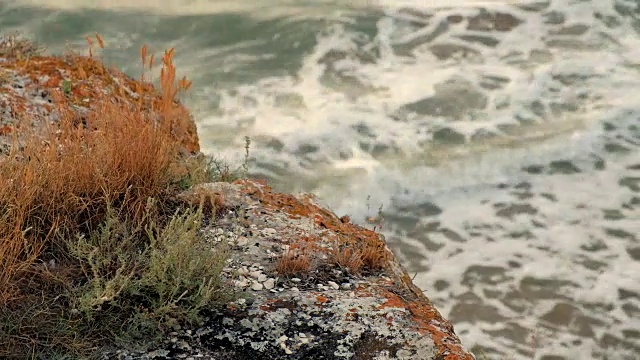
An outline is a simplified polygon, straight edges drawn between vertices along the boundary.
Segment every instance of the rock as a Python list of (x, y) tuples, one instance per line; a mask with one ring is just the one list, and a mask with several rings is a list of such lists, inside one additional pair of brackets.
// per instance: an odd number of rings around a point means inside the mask
[[(95, 58), (77, 55), (59, 56), (9, 56), (3, 51), (0, 55), (0, 148), (8, 146), (10, 142), (9, 134), (15, 130), (18, 122), (26, 114), (34, 119), (33, 128), (44, 129), (45, 120), (54, 123), (60, 119), (59, 105), (68, 106), (77, 117), (79, 122), (85, 121), (88, 113), (96, 105), (91, 101), (99, 96), (112, 95), (132, 106), (141, 106), (157, 121), (161, 120), (160, 113), (151, 109), (158, 109), (161, 101), (161, 94), (149, 83), (138, 81), (117, 70), (105, 66)], [(176, 141), (182, 144), (184, 151), (190, 154), (199, 153), (199, 146), (196, 125), (189, 111), (177, 101), (173, 101), (172, 131)], [(0, 49), (9, 41), (15, 41), (14, 37), (9, 36), (0, 38)]]
[(275, 279), (271, 278), (270, 278), (265, 281), (264, 280), (263, 286), (264, 284), (265, 289), (269, 290), (274, 288), (275, 286)]
[(246, 237), (242, 236), (239, 236), (236, 241), (236, 245), (242, 247), (246, 246), (248, 243), (248, 239)]
[(254, 282), (252, 286), (251, 285), (252, 290), (257, 291), (259, 291), (263, 289), (264, 287), (261, 283), (257, 282)]
[[(473, 356), (463, 348), (450, 323), (442, 317), (422, 291), (413, 284), (411, 278), (379, 234), (356, 225), (317, 205), (313, 196), (276, 193), (263, 182), (243, 179), (232, 183), (216, 183), (199, 185), (178, 196), (178, 200), (195, 204), (201, 195), (208, 195), (213, 205), (227, 210), (216, 213), (216, 220), (202, 223), (202, 233), (226, 239), (219, 244), (228, 244), (229, 258), (219, 279), (242, 295), (220, 308), (212, 309), (201, 327), (188, 329), (183, 326), (168, 334), (158, 349), (145, 349), (146, 344), (136, 344), (137, 350), (122, 349), (104, 350), (102, 358), (150, 359), (155, 357), (221, 359), (363, 359), (472, 360)], [(36, 117), (35, 128), (49, 122), (55, 123), (59, 118), (57, 102), (63, 102), (77, 113), (79, 124), (93, 105), (92, 100), (99, 94), (116, 94), (136, 106), (143, 105), (151, 114), (160, 96), (151, 85), (137, 81), (115, 70), (108, 69), (95, 59), (77, 56), (65, 57), (44, 56), (3, 58), (0, 51), (0, 68), (9, 82), (20, 86), (0, 86), (0, 130), (0, 145), (7, 140), (3, 134), (11, 133), (17, 116), (28, 114)], [(175, 101), (175, 140), (188, 153), (199, 152), (198, 140), (191, 114)]]
[[(195, 333), (206, 334), (192, 341), (202, 344), (213, 358), (223, 351), (228, 358), (293, 359), (325, 358), (330, 359), (351, 359), (357, 354), (360, 359), (473, 359), (472, 355), (463, 348), (450, 323), (440, 315), (420, 289), (413, 284), (410, 277), (384, 242), (379, 234), (342, 220), (332, 212), (316, 205), (312, 196), (304, 195), (297, 196), (273, 192), (265, 183), (251, 180), (239, 180), (231, 184), (209, 184), (207, 188), (214, 189), (224, 186), (228, 194), (225, 205), (236, 209), (250, 220), (243, 226), (260, 229), (248, 237), (249, 243), (258, 243), (260, 251), (249, 253), (233, 247), (230, 261), (240, 269), (246, 264), (251, 264), (249, 275), (254, 277), (263, 274), (268, 277), (265, 282), (253, 281), (251, 294), (252, 304), (228, 306), (226, 310), (211, 318)], [(278, 263), (283, 261), (285, 252), (300, 248), (314, 249), (302, 254), (310, 258), (310, 267), (294, 276), (287, 276), (278, 272)], [(335, 246), (352, 248), (352, 252), (364, 249), (375, 251), (373, 257), (359, 267), (344, 263), (337, 265)], [(229, 225), (237, 222), (231, 214), (218, 220), (217, 226)], [(288, 242), (287, 250), (280, 250), (280, 258), (274, 263), (271, 253), (282, 247), (283, 242)], [(264, 236), (262, 229), (279, 234), (277, 238)], [(283, 289), (274, 290), (276, 276)]]

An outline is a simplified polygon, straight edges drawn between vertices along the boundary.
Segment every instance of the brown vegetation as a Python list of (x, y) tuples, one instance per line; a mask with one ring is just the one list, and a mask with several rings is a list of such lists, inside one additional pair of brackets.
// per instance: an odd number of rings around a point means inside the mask
[(333, 247), (329, 254), (330, 258), (330, 262), (334, 264), (343, 269), (348, 270), (349, 273), (355, 274), (359, 274), (364, 264), (360, 252), (347, 246), (342, 245), (336, 242)]
[[(54, 96), (60, 118), (57, 122), (41, 121), (38, 129), (30, 125), (36, 123), (29, 113), (22, 114), (20, 123), (11, 125), (11, 145), (6, 153), (0, 153), (0, 357), (51, 357), (68, 353), (75, 357), (89, 357), (97, 349), (116, 340), (152, 339), (161, 331), (182, 322), (199, 322), (198, 311), (205, 305), (229, 299), (220, 282), (220, 273), (226, 254), (223, 248), (213, 248), (198, 239), (203, 205), (196, 209), (178, 201), (175, 194), (197, 183), (217, 180), (215, 171), (203, 157), (187, 156), (175, 138), (175, 121), (182, 120), (174, 97), (191, 84), (185, 79), (176, 81), (172, 49), (163, 55), (160, 82), (161, 101), (150, 108), (141, 102), (131, 101), (131, 94), (105, 94), (91, 97), (91, 111), (82, 119), (72, 108), (70, 84), (61, 82)], [(36, 47), (25, 40), (0, 39), (0, 57), (31, 55)], [(78, 55), (71, 55), (65, 61), (74, 63), (89, 78), (98, 61)], [(141, 53), (143, 65), (147, 63), (145, 46)], [(151, 85), (140, 82), (136, 86), (147, 89)], [(104, 41), (97, 37), (100, 47)]]
[(294, 277), (297, 276), (305, 276), (311, 268), (311, 258), (307, 253), (298, 249), (291, 249), (284, 252), (284, 253), (278, 260), (275, 267), (276, 272), (281, 275)]

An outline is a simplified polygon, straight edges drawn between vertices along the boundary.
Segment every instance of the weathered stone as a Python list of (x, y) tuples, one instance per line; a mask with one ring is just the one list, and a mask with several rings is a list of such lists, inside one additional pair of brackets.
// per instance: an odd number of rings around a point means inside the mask
[[(342, 220), (332, 212), (316, 205), (312, 196), (275, 193), (265, 183), (249, 180), (240, 180), (224, 186), (229, 196), (225, 198), (224, 206), (235, 209), (250, 221), (244, 225), (248, 229), (258, 229), (249, 238), (249, 242), (260, 244), (256, 248), (265, 250), (250, 253), (234, 247), (230, 261), (239, 267), (248, 262), (263, 266), (263, 271), (271, 280), (277, 277), (284, 291), (273, 291), (266, 286), (253, 288), (251, 305), (229, 306), (226, 311), (208, 321), (198, 332), (205, 334), (198, 339), (212, 354), (223, 349), (233, 358), (294, 359), (325, 358), (330, 359), (473, 359), (462, 347), (449, 322), (444, 319), (412, 281), (379, 234)], [(379, 252), (387, 255), (380, 258), (384, 263), (357, 274), (348, 271), (337, 274), (328, 254), (332, 248), (363, 242), (378, 246)], [(317, 266), (295, 278), (281, 277), (266, 249), (280, 249), (283, 242), (296, 247), (305, 246), (311, 250), (308, 254)], [(234, 221), (231, 214), (217, 221), (217, 227), (230, 226)], [(261, 229), (271, 229), (281, 235), (276, 238), (263, 236)], [(219, 184), (210, 184), (207, 188), (216, 189)], [(223, 318), (234, 319), (225, 324)], [(303, 333), (304, 337), (289, 335)], [(334, 278), (330, 281), (323, 280), (330, 276)]]
[[(181, 329), (168, 335), (160, 348), (135, 351), (120, 349), (104, 352), (103, 358), (148, 359), (161, 356), (167, 358), (242, 359), (401, 359), (470, 360), (474, 357), (463, 348), (450, 323), (441, 316), (421, 290), (414, 285), (410, 277), (379, 234), (351, 223), (347, 217), (340, 218), (330, 211), (319, 206), (311, 195), (292, 195), (273, 192), (266, 184), (257, 181), (241, 180), (231, 183), (203, 184), (184, 192), (178, 199), (196, 203), (201, 196), (208, 195), (214, 204), (227, 210), (218, 214), (215, 221), (204, 221), (202, 232), (229, 246), (230, 257), (223, 270), (221, 281), (246, 295), (209, 314), (207, 322), (197, 329)], [(108, 69), (95, 59), (77, 56), (67, 57), (37, 56), (26, 58), (4, 58), (0, 57), (0, 70), (8, 83), (0, 84), (0, 145), (7, 142), (7, 135), (17, 130), (14, 126), (22, 115), (33, 119), (35, 128), (60, 119), (58, 101), (74, 109), (80, 122), (92, 108), (94, 98), (113, 95), (153, 114), (161, 95), (150, 85), (133, 79), (115, 70)], [(175, 101), (175, 125), (173, 133), (175, 139), (188, 153), (197, 153), (199, 148), (195, 125), (188, 111)], [(300, 251), (311, 260), (308, 269), (295, 277), (281, 274), (277, 267), (288, 251)], [(62, 91), (61, 97), (50, 95)]]
[[(79, 122), (84, 123), (88, 114), (95, 105), (94, 99), (106, 96), (117, 98), (128, 105), (142, 107), (155, 121), (162, 121), (159, 110), (162, 97), (152, 84), (136, 80), (115, 69), (108, 68), (96, 59), (78, 55), (68, 56), (0, 56), (0, 146), (8, 146), (10, 139), (9, 135), (15, 131), (19, 122), (27, 117), (32, 121), (34, 128), (43, 128), (47, 122), (54, 123), (60, 119), (59, 109), (61, 105), (71, 109)], [(196, 126), (189, 111), (175, 100), (172, 105), (172, 133), (176, 140), (183, 146), (183, 150), (189, 153), (199, 153), (199, 145)]]

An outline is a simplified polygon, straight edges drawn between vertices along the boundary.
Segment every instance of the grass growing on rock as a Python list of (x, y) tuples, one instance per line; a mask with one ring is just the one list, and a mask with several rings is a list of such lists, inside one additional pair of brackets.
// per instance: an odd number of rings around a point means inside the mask
[[(57, 106), (60, 117), (57, 122), (43, 121), (44, 127), (34, 130), (27, 115), (19, 132), (12, 133), (12, 145), (8, 152), (0, 154), (0, 358), (84, 358), (97, 356), (102, 347), (116, 344), (129, 345), (140, 344), (149, 345), (166, 331), (182, 324), (196, 324), (202, 321), (200, 309), (225, 304), (235, 296), (222, 285), (220, 273), (228, 255), (224, 245), (206, 244), (198, 233), (203, 217), (203, 207), (181, 202), (177, 196), (181, 191), (199, 183), (233, 179), (234, 175), (224, 164), (209, 161), (204, 157), (185, 154), (173, 136), (172, 126), (177, 94), (190, 86), (186, 79), (176, 81), (170, 49), (163, 56), (159, 92), (163, 99), (156, 108), (149, 109), (111, 93), (91, 100), (92, 108), (85, 118), (79, 119), (69, 104)], [(3, 40), (1, 56), (10, 57), (35, 48), (23, 40)], [(59, 99), (68, 95), (61, 84), (55, 95)], [(75, 55), (67, 60), (82, 64), (86, 57)], [(146, 47), (141, 58), (145, 65)]]

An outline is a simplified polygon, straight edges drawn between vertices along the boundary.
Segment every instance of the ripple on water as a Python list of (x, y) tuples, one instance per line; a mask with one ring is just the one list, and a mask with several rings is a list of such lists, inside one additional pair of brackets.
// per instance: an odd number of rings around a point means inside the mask
[[(487, 345), (481, 340), (474, 341), (474, 351), (492, 356), (511, 356), (541, 359), (608, 358), (633, 359), (640, 349), (637, 330), (640, 313), (640, 248), (638, 244), (640, 229), (637, 164), (640, 159), (640, 137), (634, 130), (640, 122), (640, 108), (630, 112), (622, 110), (615, 111), (600, 125), (592, 128), (598, 135), (589, 150), (559, 159), (555, 156), (536, 160), (538, 171), (531, 171), (531, 165), (524, 165), (520, 177), (515, 180), (497, 182), (491, 190), (473, 192), (429, 194), (430, 203), (442, 210), (439, 214), (402, 224), (413, 229), (396, 235), (394, 249), (402, 256), (405, 242), (410, 243), (414, 253), (422, 246), (426, 259), (406, 258), (410, 268), (414, 261), (427, 264), (429, 271), (416, 277), (418, 282), (438, 305), (445, 309), (463, 339), (468, 336), (476, 339), (501, 338)], [(605, 144), (627, 144), (633, 151), (608, 152)], [(433, 235), (447, 228), (461, 241)], [(419, 189), (407, 196), (420, 204)], [(396, 229), (392, 215), (385, 226)]]

